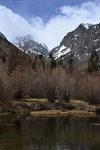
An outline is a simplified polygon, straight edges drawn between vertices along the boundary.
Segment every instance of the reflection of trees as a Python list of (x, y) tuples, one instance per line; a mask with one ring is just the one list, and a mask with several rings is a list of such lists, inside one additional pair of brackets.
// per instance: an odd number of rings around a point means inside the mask
[(54, 118), (49, 118), (46, 125), (43, 137), (46, 141), (46, 139), (50, 141), (51, 139), (54, 140), (56, 139), (55, 131), (56, 129), (56, 119)]
[[(96, 119), (89, 119), (84, 118), (80, 119), (81, 118), (65, 117), (58, 117), (54, 118), (50, 117), (33, 117), (35, 118), (30, 118), (26, 119), (20, 118), (19, 117), (17, 121), (14, 121), (15, 123), (8, 126), (0, 126), (0, 145), (0, 149), (5, 150), (12, 150), (10, 149), (19, 150), (36, 150), (34, 149), (41, 150), (89, 150), (96, 150), (100, 149), (100, 143), (99, 145), (100, 137), (100, 128), (94, 126), (90, 126), (91, 122), (96, 122), (96, 121)], [(9, 119), (7, 120), (3, 120), (4, 123), (10, 123)], [(2, 119), (0, 119), (0, 122), (2, 122)], [(95, 145), (92, 148), (91, 145)], [(2, 144), (3, 147), (1, 147)]]

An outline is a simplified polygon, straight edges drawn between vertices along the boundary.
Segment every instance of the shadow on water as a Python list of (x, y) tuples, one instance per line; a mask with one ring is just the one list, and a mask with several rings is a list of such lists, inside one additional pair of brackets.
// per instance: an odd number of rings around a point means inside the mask
[(0, 150), (100, 150), (100, 126), (95, 126), (91, 124), (95, 123), (100, 123), (100, 117), (96, 118), (85, 118), (65, 117), (27, 117), (4, 116), (0, 117)]

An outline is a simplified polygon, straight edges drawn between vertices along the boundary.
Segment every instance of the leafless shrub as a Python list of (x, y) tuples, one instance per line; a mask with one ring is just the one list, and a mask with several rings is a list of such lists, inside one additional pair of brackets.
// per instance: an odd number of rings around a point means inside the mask
[(44, 90), (42, 86), (42, 82), (40, 78), (41, 77), (38, 77), (34, 79), (31, 84), (30, 88), (28, 92), (29, 97), (34, 98), (44, 98), (45, 97)]
[(85, 100), (91, 104), (96, 104), (100, 103), (100, 77), (95, 75), (85, 75), (84, 77), (80, 78), (78, 85), (78, 92), (79, 98)]
[(47, 69), (45, 69), (45, 70), (41, 76), (42, 84), (45, 92), (45, 96), (48, 100), (50, 102), (54, 102), (56, 98), (56, 91), (59, 81), (59, 69), (57, 69), (57, 68), (51, 71), (51, 69), (49, 68)]
[(73, 96), (74, 88), (75, 80), (74, 76), (65, 72), (65, 70), (61, 70), (61, 72), (59, 80), (59, 84), (57, 90), (58, 99), (63, 100), (67, 102), (69, 102), (69, 101)]
[(4, 97), (4, 92), (2, 82), (0, 79), (0, 101), (1, 103), (4, 99), (4, 98), (3, 95)]

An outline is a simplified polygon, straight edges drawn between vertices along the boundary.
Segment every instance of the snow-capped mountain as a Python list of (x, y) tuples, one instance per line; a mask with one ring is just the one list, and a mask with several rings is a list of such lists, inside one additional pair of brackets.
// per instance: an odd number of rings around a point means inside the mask
[(94, 50), (96, 50), (98, 53), (99, 55), (100, 51), (100, 24), (94, 24), (96, 25), (88, 24), (80, 24), (75, 30), (67, 34), (62, 41), (59, 46), (58, 46), (51, 51), (55, 60), (57, 60), (57, 61), (62, 59), (63, 62), (66, 66), (70, 57), (73, 57), (74, 64), (77, 63), (83, 62), (84, 61), (88, 59), (93, 51)]
[(18, 37), (13, 41), (14, 45), (15, 45), (20, 49), (26, 53), (30, 55), (41, 55), (41, 54), (45, 56), (47, 56), (48, 52), (48, 49), (46, 45), (45, 44), (41, 44), (37, 42), (34, 41), (32, 36), (31, 35), (27, 35), (23, 37)]

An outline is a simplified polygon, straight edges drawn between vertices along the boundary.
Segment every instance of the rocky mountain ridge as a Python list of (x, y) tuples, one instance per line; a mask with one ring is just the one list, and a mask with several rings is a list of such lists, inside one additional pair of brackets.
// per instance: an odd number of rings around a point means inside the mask
[(0, 37), (6, 40), (8, 39), (0, 32)]
[(87, 60), (90, 56), (93, 51), (96, 50), (100, 56), (100, 24), (90, 25), (92, 24), (80, 24), (74, 31), (70, 32), (64, 37), (59, 46), (58, 46), (51, 51), (55, 60), (60, 61), (58, 60), (62, 60), (64, 65), (67, 65), (70, 58), (73, 58), (73, 62), (74, 64), (78, 64), (83, 62), (87, 62)]
[(14, 45), (18, 47), (18, 48), (26, 53), (31, 56), (41, 55), (42, 53), (43, 56), (47, 56), (48, 54), (48, 49), (46, 45), (44, 44), (39, 43), (34, 41), (32, 36), (30, 35), (25, 35), (27, 36), (19, 37), (18, 37), (13, 41)]

